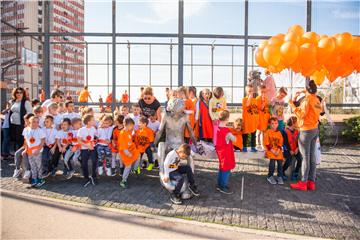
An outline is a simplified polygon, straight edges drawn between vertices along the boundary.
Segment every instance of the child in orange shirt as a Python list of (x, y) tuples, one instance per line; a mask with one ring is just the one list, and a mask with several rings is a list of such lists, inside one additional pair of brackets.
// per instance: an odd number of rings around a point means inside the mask
[(260, 151), (264, 151), (265, 147), (263, 145), (263, 136), (268, 127), (268, 122), (270, 118), (270, 108), (269, 110), (270, 105), (270, 101), (267, 96), (267, 89), (265, 85), (260, 85), (258, 88), (258, 93), (261, 93), (260, 94), (256, 99), (258, 107), (259, 113), (259, 120), (257, 130), (257, 137), (256, 135), (257, 141), (257, 149)]
[[(270, 129), (269, 129), (265, 132), (264, 139), (264, 144), (266, 147), (266, 151), (265, 156), (270, 160), (269, 165), (269, 170), (267, 179), (270, 184), (284, 184), (283, 179), (283, 171), (282, 167), (283, 161), (284, 159), (282, 150), (283, 142), (283, 138), (281, 133), (278, 129), (278, 122), (277, 118), (273, 117), (269, 119)], [(277, 162), (278, 170), (278, 175), (277, 182), (273, 176), (275, 168), (275, 162)]]
[(234, 121), (234, 127), (232, 128), (230, 128), (230, 132), (236, 137), (236, 141), (234, 143), (233, 141), (234, 148), (235, 150), (239, 150), (242, 151), (243, 149), (242, 129), (242, 120), (243, 119), (239, 118)]
[(122, 177), (122, 181), (120, 182), (120, 186), (125, 189), (129, 187), (128, 186), (127, 180), (130, 173), (131, 169), (134, 169), (138, 175), (140, 173), (139, 160), (140, 153), (135, 144), (133, 140), (133, 135), (132, 135), (134, 128), (135, 122), (130, 118), (125, 118), (124, 123), (124, 129), (120, 131), (119, 137), (118, 140), (118, 149), (123, 163), (125, 167)]
[(146, 163), (142, 161), (143, 154), (146, 153), (148, 160), (149, 165), (147, 167), (147, 170), (150, 171), (153, 169), (154, 165), (153, 157), (154, 145), (154, 132), (148, 127), (147, 126), (149, 121), (146, 117), (142, 116), (139, 120), (138, 123), (139, 129), (136, 131), (135, 136), (135, 142), (138, 149), (140, 153), (140, 161), (143, 168), (145, 168), (146, 167)]
[(243, 148), (243, 152), (247, 152), (247, 148), (246, 146), (247, 144), (248, 134), (251, 134), (251, 152), (257, 152), (256, 147), (255, 149), (256, 139), (256, 131), (258, 126), (259, 118), (259, 113), (256, 99), (254, 97), (254, 90), (252, 85), (247, 85), (246, 88), (246, 92), (247, 96), (243, 98), (242, 102), (242, 106), (243, 114), (242, 112), (243, 126), (243, 142), (244, 146)]
[(124, 116), (120, 115), (117, 115), (115, 121), (115, 125), (112, 132), (111, 142), (110, 147), (112, 154), (112, 160), (111, 165), (112, 171), (111, 169), (112, 174), (110, 175), (115, 176), (116, 174), (116, 166), (117, 161), (119, 161), (120, 169), (120, 175), (122, 175), (124, 168), (119, 154), (118, 145), (118, 140), (120, 132), (124, 127), (123, 123), (124, 121)]
[[(188, 116), (191, 128), (194, 130), (195, 122), (195, 105), (191, 99), (189, 99), (188, 94), (188, 90), (185, 88), (187, 87), (180, 87), (177, 92), (178, 92), (178, 96), (179, 98), (184, 100), (184, 102), (185, 106), (184, 111), (187, 115)], [(189, 143), (190, 139), (190, 134), (187, 128), (185, 128), (184, 138), (186, 143)]]

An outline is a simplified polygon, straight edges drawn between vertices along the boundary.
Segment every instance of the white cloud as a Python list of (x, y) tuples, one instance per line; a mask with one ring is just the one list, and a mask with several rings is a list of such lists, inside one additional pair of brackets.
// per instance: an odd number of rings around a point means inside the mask
[(336, 18), (341, 19), (359, 19), (359, 12), (355, 11), (347, 10), (348, 11), (344, 10), (341, 10), (337, 9), (332, 11), (332, 15)]

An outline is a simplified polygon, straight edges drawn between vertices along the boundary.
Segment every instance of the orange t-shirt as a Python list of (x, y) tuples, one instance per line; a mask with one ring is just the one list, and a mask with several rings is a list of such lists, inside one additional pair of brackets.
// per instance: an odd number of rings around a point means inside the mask
[(322, 109), (320, 101), (316, 95), (314, 94), (307, 94), (301, 103), (299, 107), (295, 107), (293, 102), (291, 101), (290, 100), (290, 105), (292, 105), (294, 109), (294, 112), (297, 117), (299, 121), (299, 125), (300, 131), (304, 131), (313, 129), (318, 128), (318, 123)]
[[(190, 124), (191, 127), (194, 131), (195, 121), (195, 113), (196, 109), (195, 105), (192, 100), (188, 99), (187, 99), (184, 101), (185, 105), (185, 110), (190, 110), (194, 112), (191, 114), (187, 114)], [(188, 129), (186, 127), (185, 130), (184, 137), (190, 138), (190, 133)]]
[[(138, 149), (137, 149), (135, 144), (133, 141), (132, 133), (131, 132), (126, 130), (127, 129), (124, 129), (120, 131), (118, 138), (118, 148), (122, 161), (125, 166), (129, 166), (130, 165), (138, 159), (140, 154)], [(125, 150), (126, 150), (133, 155), (129, 157), (125, 154)]]
[(84, 89), (84, 90), (81, 91), (78, 98), (78, 102), (88, 102), (88, 99), (90, 95), (89, 91)]
[[(268, 127), (268, 121), (270, 118), (270, 112), (269, 105), (270, 103), (267, 97), (265, 95), (265, 99), (263, 101), (262, 96), (258, 96), (256, 99), (259, 111), (259, 120), (257, 129), (261, 131), (265, 131)], [(264, 107), (262, 107), (262, 106), (264, 102)]]
[(247, 104), (248, 97), (244, 97), (242, 102), (242, 106), (243, 114), (242, 112), (243, 124), (243, 133), (246, 134), (252, 133), (256, 131), (258, 126), (259, 118), (259, 114), (257, 102), (255, 98), (252, 98), (249, 106), (245, 105)]
[(140, 153), (144, 153), (146, 149), (150, 146), (150, 143), (154, 142), (154, 134), (153, 130), (147, 127), (146, 127), (142, 129), (138, 129), (135, 134), (135, 142), (137, 147), (140, 152)]
[[(263, 143), (266, 147), (267, 149), (265, 154), (266, 158), (271, 159), (279, 160), (283, 160), (284, 159), (282, 150), (283, 142), (283, 138), (281, 132), (277, 130), (275, 131), (271, 129), (269, 129), (265, 132), (264, 136), (264, 140)], [(270, 151), (271, 149), (278, 150), (279, 150), (279, 154), (277, 156)]]
[(123, 103), (127, 103), (129, 99), (129, 98), (128, 94), (123, 93), (125, 94), (122, 95), (122, 99), (121, 102)]
[(242, 132), (241, 130), (238, 130), (234, 128), (229, 128), (231, 133), (236, 137), (236, 141), (232, 143), (234, 144), (233, 145), (237, 147), (242, 150), (243, 149), (243, 145)]
[(110, 148), (112, 152), (117, 153), (118, 151), (118, 140), (121, 129), (118, 129), (118, 127), (116, 127), (113, 129), (112, 138), (112, 143), (110, 144)]

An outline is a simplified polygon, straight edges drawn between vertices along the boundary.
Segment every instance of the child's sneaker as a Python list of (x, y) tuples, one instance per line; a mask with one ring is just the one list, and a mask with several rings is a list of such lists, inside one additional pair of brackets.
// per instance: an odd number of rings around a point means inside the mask
[(189, 189), (191, 193), (195, 196), (199, 196), (200, 195), (196, 185), (189, 185)]
[(229, 194), (233, 194), (233, 190), (232, 192), (228, 187), (224, 187), (218, 186), (215, 188), (220, 192), (224, 194), (231, 195)]
[(284, 184), (283, 178), (282, 177), (278, 177), (277, 180), (277, 184), (282, 185)]
[(30, 170), (26, 170), (23, 176), (23, 179), (30, 179), (31, 173), (31, 171)]
[(291, 181), (296, 181), (298, 178), (298, 173), (292, 173), (291, 177)]
[(247, 152), (247, 147), (243, 147), (243, 152)]
[(37, 179), (31, 179), (31, 187), (36, 187), (37, 183), (38, 185)]
[(182, 203), (182, 202), (181, 198), (177, 195), (173, 193), (170, 195), (170, 198), (171, 202), (177, 205), (183, 204)]
[(98, 174), (100, 177), (103, 173), (103, 167), (101, 166), (102, 167), (98, 167), (97, 171), (98, 169)]
[(106, 175), (108, 176), (112, 176), (112, 173), (111, 168), (106, 168)]
[(48, 171), (47, 171), (42, 174), (43, 178), (45, 178), (49, 177), (51, 173)]
[(282, 178), (283, 181), (287, 181), (288, 179), (288, 177), (284, 174)]
[(135, 171), (136, 174), (139, 175), (141, 174), (141, 170), (140, 165)]
[(111, 176), (116, 176), (116, 169), (115, 168), (111, 168)]
[(45, 184), (45, 180), (41, 178), (39, 178), (37, 179), (37, 183), (36, 187), (40, 187), (44, 185)]
[(147, 168), (148, 171), (150, 171), (154, 168), (154, 164), (152, 163), (150, 163)]
[(14, 171), (13, 178), (17, 178), (21, 175), (22, 171), (21, 169), (15, 169)]
[(68, 174), (68, 169), (66, 168), (65, 167), (63, 171), (63, 175), (65, 178)]
[(125, 189), (129, 188), (128, 187), (128, 185), (127, 181), (122, 180), (120, 183), (120, 187), (124, 188)]
[(144, 169), (147, 168), (147, 162), (145, 161), (143, 161), (141, 167), (142, 168)]
[(270, 184), (274, 185), (278, 183), (277, 182), (273, 176), (269, 177), (268, 176), (267, 180)]
[(73, 169), (72, 171), (70, 171), (66, 177), (67, 180), (68, 178), (68, 180), (72, 178), (75, 172)]
[(251, 147), (251, 152), (252, 152), (256, 153), (257, 151), (258, 150), (254, 147)]
[(155, 169), (159, 169), (159, 163), (157, 159), (154, 161), (154, 167)]
[(57, 176), (56, 175), (57, 170), (55, 169), (54, 168), (51, 172), (51, 176), (53, 177)]

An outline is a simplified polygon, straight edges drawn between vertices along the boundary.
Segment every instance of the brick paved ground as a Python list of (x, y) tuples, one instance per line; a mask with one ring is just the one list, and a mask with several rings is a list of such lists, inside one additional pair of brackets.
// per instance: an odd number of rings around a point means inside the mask
[[(273, 186), (266, 182), (267, 164), (266, 160), (250, 160), (240, 159), (236, 168), (231, 177), (231, 185), (236, 193), (232, 195), (222, 195), (215, 190), (215, 183), (217, 167), (217, 162), (213, 160), (196, 160), (196, 178), (202, 196), (187, 201), (181, 206), (170, 204), (168, 192), (161, 187), (155, 171), (150, 173), (146, 172), (138, 178), (130, 177), (130, 189), (126, 190), (120, 189), (119, 184), (120, 177), (109, 178), (105, 177), (100, 178), (98, 186), (85, 188), (81, 187), (82, 179), (78, 176), (66, 181), (61, 175), (49, 179), (42, 189), (29, 189), (28, 185), (12, 178), (13, 166), (7, 161), (2, 161), (1, 186), (4, 189), (62, 199), (136, 211), (160, 215), (178, 217), (199, 221), (210, 222), (283, 232), (302, 234), (321, 237), (344, 239), (360, 239), (360, 147), (354, 147), (323, 148), (322, 164), (318, 170), (318, 179), (317, 192), (302, 192), (290, 190), (288, 182), (282, 186), (277, 185)], [(241, 180), (244, 176), (244, 191), (243, 200), (241, 200)]]

